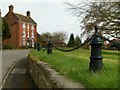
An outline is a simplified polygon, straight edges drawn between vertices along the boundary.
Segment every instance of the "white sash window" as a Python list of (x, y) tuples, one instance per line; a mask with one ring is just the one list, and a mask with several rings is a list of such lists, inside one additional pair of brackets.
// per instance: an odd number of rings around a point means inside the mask
[(32, 47), (34, 47), (34, 40), (32, 38)]
[(32, 25), (31, 28), (32, 29), (34, 30), (34, 25)]
[(26, 32), (24, 28), (22, 32), (22, 37), (26, 37)]
[(26, 26), (24, 22), (22, 25), (22, 28), (26, 28)]
[(24, 37), (22, 40), (22, 45), (25, 46), (26, 45), (26, 41)]
[(32, 38), (34, 38), (34, 30), (32, 30)]

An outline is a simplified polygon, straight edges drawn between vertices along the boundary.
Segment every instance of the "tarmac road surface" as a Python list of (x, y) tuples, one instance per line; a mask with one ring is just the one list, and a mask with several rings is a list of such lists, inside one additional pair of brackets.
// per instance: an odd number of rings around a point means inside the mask
[(2, 79), (4, 79), (5, 76), (11, 66), (16, 62), (15, 66), (14, 67), (8, 76), (6, 80), (4, 85), (3, 90), (6, 90), (10, 88), (10, 90), (16, 90), (16, 88), (21, 88), (21, 90), (26, 90), (26, 88), (28, 88), (27, 90), (31, 89), (38, 90), (38, 89), (34, 82), (29, 75), (30, 74), (26, 74), (26, 69), (28, 66), (28, 58), (27, 56), (30, 51), (31, 50), (3, 50), (2, 53), (2, 77), (3, 75)]

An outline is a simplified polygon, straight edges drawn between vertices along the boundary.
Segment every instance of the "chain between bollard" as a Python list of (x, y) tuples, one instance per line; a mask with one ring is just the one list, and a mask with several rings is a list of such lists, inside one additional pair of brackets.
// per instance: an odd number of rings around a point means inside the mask
[(64, 50), (57, 47), (54, 47), (58, 50), (64, 52), (70, 52), (76, 50), (80, 48), (86, 44), (90, 41), (91, 41), (92, 38), (91, 38), (82, 44), (74, 48), (68, 50)]

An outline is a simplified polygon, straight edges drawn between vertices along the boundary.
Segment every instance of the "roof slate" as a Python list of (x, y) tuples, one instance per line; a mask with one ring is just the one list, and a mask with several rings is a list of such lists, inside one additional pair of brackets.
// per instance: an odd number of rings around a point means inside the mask
[(36, 24), (36, 22), (30, 17), (26, 16), (16, 13), (14, 13), (18, 19), (20, 19), (22, 21), (31, 23)]

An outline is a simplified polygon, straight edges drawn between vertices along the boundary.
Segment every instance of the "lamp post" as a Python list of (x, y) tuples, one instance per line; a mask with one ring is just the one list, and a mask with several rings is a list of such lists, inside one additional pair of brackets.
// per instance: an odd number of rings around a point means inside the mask
[(102, 42), (100, 35), (98, 33), (98, 29), (96, 25), (95, 28), (95, 34), (93, 35), (90, 45), (91, 43), (91, 53), (89, 66), (89, 70), (94, 72), (99, 71), (101, 71), (103, 67), (103, 64), (102, 59), (103, 59), (101, 50)]

